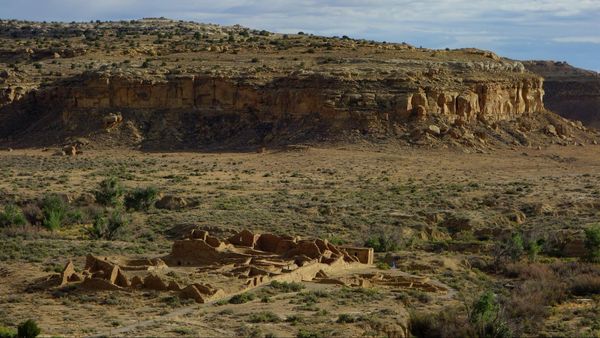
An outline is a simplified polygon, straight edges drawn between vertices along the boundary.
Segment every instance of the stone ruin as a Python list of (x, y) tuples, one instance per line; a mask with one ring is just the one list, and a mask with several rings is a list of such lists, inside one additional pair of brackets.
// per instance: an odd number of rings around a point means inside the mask
[(204, 231), (192, 230), (187, 239), (175, 241), (168, 255), (155, 258), (138, 258), (87, 256), (85, 266), (81, 272), (77, 272), (73, 263), (69, 261), (60, 275), (54, 275), (42, 282), (45, 286), (57, 286), (76, 285), (87, 290), (115, 290), (132, 291), (138, 289), (177, 292), (181, 298), (190, 298), (199, 303), (207, 303), (248, 291), (254, 288), (274, 281), (285, 282), (309, 281), (353, 287), (415, 288), (426, 292), (444, 292), (448, 290), (444, 285), (423, 277), (410, 276), (399, 271), (387, 273), (374, 270), (373, 263), (374, 254), (372, 248), (336, 246), (326, 240), (316, 239), (301, 239), (297, 237), (268, 234), (256, 234), (246, 230), (239, 232), (225, 240), (221, 240)]
[(171, 253), (165, 256), (151, 259), (130, 259), (119, 257), (103, 257), (88, 255), (82, 273), (76, 272), (74, 264), (69, 260), (61, 274), (50, 278), (54, 285), (79, 285), (83, 288), (95, 290), (122, 290), (145, 289), (178, 292), (182, 298), (191, 298), (200, 303), (210, 302), (228, 296), (244, 292), (272, 281), (309, 281), (317, 279), (327, 283), (328, 273), (337, 274), (357, 268), (363, 268), (373, 263), (373, 248), (361, 248), (339, 247), (321, 239), (301, 239), (297, 237), (268, 234), (255, 234), (246, 230), (239, 232), (225, 240), (221, 240), (204, 231), (193, 230), (188, 239), (176, 240), (173, 244)]

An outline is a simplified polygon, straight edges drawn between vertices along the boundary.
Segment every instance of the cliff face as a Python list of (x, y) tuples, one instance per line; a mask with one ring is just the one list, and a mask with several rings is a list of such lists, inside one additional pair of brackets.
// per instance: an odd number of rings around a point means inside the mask
[[(297, 74), (269, 79), (261, 82), (247, 78), (215, 77), (200, 75), (170, 76), (159, 80), (149, 80), (88, 73), (26, 94), (13, 92), (4, 97), (4, 115), (14, 116), (12, 123), (4, 123), (0, 136), (5, 137), (19, 130), (23, 132), (52, 127), (57, 130), (74, 131), (98, 123), (108, 113), (121, 113), (126, 121), (130, 120), (140, 127), (142, 135), (157, 129), (170, 130), (190, 142), (209, 143), (242, 133), (252, 133), (254, 142), (262, 143), (269, 133), (293, 126), (298, 133), (320, 130), (335, 133), (340, 131), (356, 129), (367, 135), (374, 126), (385, 129), (395, 124), (426, 119), (433, 116), (451, 124), (493, 123), (515, 119), (523, 115), (544, 110), (542, 80), (534, 76), (523, 77), (515, 81), (476, 82), (466, 83), (461, 90), (430, 87), (422, 88), (404, 79), (390, 78), (382, 80), (364, 79), (356, 80), (318, 74)], [(60, 116), (56, 123), (35, 125), (30, 122), (42, 119), (49, 114)]]
[(600, 74), (594, 72), (576, 68), (562, 62), (542, 61), (533, 61), (524, 63), (527, 69), (545, 78), (545, 88), (546, 92), (545, 103), (549, 109), (558, 113), (562, 116), (568, 118), (582, 121), (586, 126), (600, 128)]

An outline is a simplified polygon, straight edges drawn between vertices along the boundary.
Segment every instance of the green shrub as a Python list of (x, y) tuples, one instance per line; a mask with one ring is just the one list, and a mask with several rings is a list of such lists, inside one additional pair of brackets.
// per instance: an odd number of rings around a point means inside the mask
[(248, 321), (254, 323), (272, 323), (279, 322), (282, 320), (279, 316), (272, 312), (261, 312), (257, 313), (251, 314)]
[(111, 177), (100, 182), (98, 190), (94, 192), (97, 202), (104, 205), (111, 206), (116, 206), (121, 205), (123, 195), (124, 191), (119, 180), (115, 177)]
[(399, 245), (397, 240), (392, 236), (390, 236), (382, 231), (380, 234), (370, 237), (366, 240), (364, 246), (373, 248), (375, 252), (382, 252), (395, 251), (399, 249)]
[(541, 241), (533, 240), (529, 240), (531, 241), (528, 241), (525, 247), (529, 261), (534, 263), (537, 259), (537, 257), (541, 251), (542, 248)]
[(306, 287), (301, 283), (295, 282), (280, 282), (275, 280), (270, 283), (270, 287), (274, 288), (283, 292), (296, 292), (300, 291)]
[(353, 323), (358, 321), (361, 319), (349, 314), (344, 313), (339, 315), (337, 320), (335, 321), (338, 323)]
[(522, 236), (520, 233), (516, 233), (511, 236), (511, 237), (507, 242), (506, 244), (507, 252), (510, 258), (513, 262), (517, 261), (523, 256), (524, 250), (524, 245)]
[(305, 321), (305, 318), (301, 315), (289, 315), (291, 316), (287, 316), (285, 320), (287, 322), (292, 324), (290, 325), (296, 325)]
[(512, 262), (516, 262), (520, 260), (525, 252), (525, 248), (523, 238), (520, 233), (515, 233), (509, 238), (501, 242), (497, 243), (494, 248), (494, 264), (496, 268), (500, 267), (508, 261)]
[(17, 332), (13, 329), (1, 326), (0, 327), (0, 338), (16, 338), (17, 336)]
[(378, 269), (383, 270), (387, 270), (391, 269), (390, 265), (388, 263), (381, 261), (379, 261), (375, 264)]
[(26, 219), (21, 209), (15, 205), (11, 204), (5, 206), (3, 212), (0, 212), (0, 227), (4, 227), (13, 225), (22, 226), (27, 223)]
[(87, 229), (88, 234), (91, 239), (102, 239), (111, 240), (115, 239), (118, 234), (127, 227), (129, 221), (127, 217), (118, 209), (112, 211), (108, 217), (100, 215), (96, 216), (91, 228)]
[(241, 293), (243, 294), (234, 295), (234, 296), (230, 298), (229, 303), (232, 304), (241, 304), (246, 303), (255, 299), (255, 295), (252, 293)]
[(470, 313), (469, 314), (469, 320), (479, 337), (492, 337), (496, 338), (507, 337), (511, 337), (512, 335), (508, 326), (500, 316), (500, 306), (497, 302), (493, 293), (489, 291), (484, 293), (481, 297), (474, 302)]
[(419, 338), (432, 337), (478, 337), (501, 338), (507, 338), (512, 336), (512, 334), (502, 317), (500, 307), (495, 298), (494, 294), (490, 292), (486, 292), (470, 306), (471, 310), (467, 314), (455, 307), (446, 308), (438, 313), (410, 313), (410, 330), (412, 335)]
[(49, 195), (44, 197), (42, 201), (42, 212), (44, 218), (42, 222), (43, 226), (50, 230), (56, 230), (60, 228), (63, 224), (67, 214), (67, 205), (62, 199), (57, 196), (53, 195)]
[(62, 220), (63, 216), (58, 211), (52, 210), (51, 210), (44, 219), (43, 224), (47, 229), (54, 231), (54, 230), (58, 230), (62, 225)]
[(153, 187), (149, 187), (145, 188), (137, 188), (130, 192), (125, 195), (124, 204), (126, 209), (143, 210), (147, 210), (152, 207), (158, 198), (158, 190)]
[(40, 334), (41, 330), (37, 325), (37, 323), (33, 320), (29, 319), (18, 326), (18, 330), (17, 335), (20, 338), (34, 338), (38, 336)]
[(587, 252), (587, 259), (591, 262), (600, 263), (600, 224), (594, 224), (585, 230), (585, 245)]

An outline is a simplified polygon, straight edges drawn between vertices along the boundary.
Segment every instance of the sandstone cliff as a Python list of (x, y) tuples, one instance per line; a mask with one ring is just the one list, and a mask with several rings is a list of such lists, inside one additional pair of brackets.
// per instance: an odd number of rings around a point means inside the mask
[[(0, 130), (3, 137), (16, 136), (20, 130), (24, 135), (52, 127), (58, 138), (69, 135), (69, 131), (90, 131), (90, 127), (99, 124), (105, 114), (120, 112), (126, 120), (135, 121), (135, 125), (156, 145), (163, 139), (175, 136), (191, 148), (246, 135), (244, 142), (251, 141), (257, 144), (272, 141), (273, 135), (282, 132), (300, 134), (308, 139), (316, 133), (322, 135), (348, 130), (357, 130), (366, 135), (374, 128), (390, 128), (394, 125), (434, 116), (450, 124), (492, 123), (515, 119), (524, 114), (532, 114), (544, 110), (542, 100), (543, 92), (541, 79), (532, 76), (519, 79), (465, 83), (462, 90), (433, 87), (422, 88), (403, 79), (391, 78), (381, 80), (363, 79), (346, 79), (320, 74), (296, 74), (273, 78), (262, 84), (248, 78), (214, 77), (203, 75), (172, 76), (150, 80), (87, 73), (28, 93), (7, 92), (2, 110), (7, 119)], [(35, 122), (41, 119), (54, 122), (40, 124)]]

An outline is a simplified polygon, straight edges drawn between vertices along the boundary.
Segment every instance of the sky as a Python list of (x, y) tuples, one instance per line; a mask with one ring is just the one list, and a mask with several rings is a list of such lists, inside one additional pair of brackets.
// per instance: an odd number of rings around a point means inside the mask
[(208, 1), (188, 0), (0, 0), (0, 18), (45, 21), (129, 20), (147, 17), (161, 17), (227, 25), (240, 24), (247, 27), (283, 33), (303, 32), (328, 36), (346, 36), (392, 42), (404, 42), (429, 48), (451, 48), (474, 47), (493, 51), (502, 56), (522, 60), (547, 60), (566, 61), (574, 66), (600, 71), (600, 0), (423, 0), (419, 1), (393, 0), (215, 0)]

